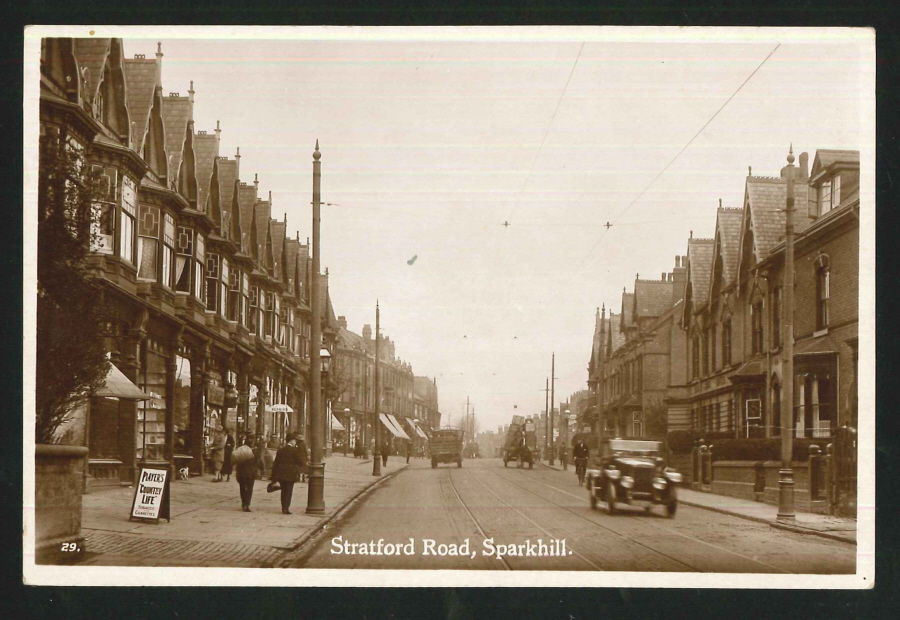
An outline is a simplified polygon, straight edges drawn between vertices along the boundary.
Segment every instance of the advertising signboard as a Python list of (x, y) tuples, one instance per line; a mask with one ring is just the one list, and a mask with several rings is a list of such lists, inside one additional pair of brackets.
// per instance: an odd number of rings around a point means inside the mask
[(169, 484), (168, 469), (142, 465), (138, 478), (129, 519), (146, 519), (158, 522), (161, 517), (170, 522), (169, 499)]

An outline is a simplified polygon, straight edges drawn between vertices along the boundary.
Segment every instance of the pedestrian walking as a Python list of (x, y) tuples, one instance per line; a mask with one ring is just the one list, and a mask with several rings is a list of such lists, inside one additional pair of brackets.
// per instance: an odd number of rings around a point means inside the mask
[(232, 454), (235, 448), (235, 439), (232, 433), (228, 427), (224, 427), (225, 438), (224, 451), (224, 457), (221, 470), (221, 474), (226, 476), (226, 481), (230, 481), (230, 477), (233, 470)]
[(390, 437), (385, 437), (383, 443), (381, 453), (382, 462), (383, 466), (387, 466), (390, 447), (390, 441), (391, 441)]
[(224, 435), (222, 426), (218, 425), (215, 429), (213, 437), (209, 447), (210, 462), (214, 478), (211, 482), (218, 482), (222, 481), (221, 473), (221, 469), (224, 462), (224, 452), (226, 439)]
[(294, 484), (300, 480), (301, 474), (306, 466), (306, 457), (305, 452), (297, 447), (297, 435), (291, 435), (286, 445), (277, 451), (273, 465), (271, 478), (273, 482), (269, 486), (269, 492), (273, 491), (280, 487), (282, 510), (283, 514), (291, 514), (290, 508)]
[(411, 440), (407, 440), (406, 451), (406, 463), (409, 464), (410, 458), (412, 451), (412, 444)]
[(260, 471), (264, 466), (262, 455), (263, 448), (260, 442), (254, 442), (249, 434), (245, 434), (241, 447), (248, 447), (252, 452), (252, 457), (248, 459), (237, 462), (235, 466), (235, 471), (236, 479), (239, 484), (243, 512), (251, 512), (250, 507), (255, 481)]

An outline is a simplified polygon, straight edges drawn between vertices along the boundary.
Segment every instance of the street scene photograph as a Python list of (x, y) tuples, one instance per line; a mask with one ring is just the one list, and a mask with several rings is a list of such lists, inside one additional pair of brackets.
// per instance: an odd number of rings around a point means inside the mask
[(512, 571), (544, 571), (560, 585), (669, 585), (696, 587), (871, 587), (874, 579), (874, 31), (861, 29), (621, 28), (168, 28), (35, 26), (25, 30), (24, 574), (26, 583), (136, 585), (359, 585), (345, 569), (380, 570), (373, 585), (524, 585)]

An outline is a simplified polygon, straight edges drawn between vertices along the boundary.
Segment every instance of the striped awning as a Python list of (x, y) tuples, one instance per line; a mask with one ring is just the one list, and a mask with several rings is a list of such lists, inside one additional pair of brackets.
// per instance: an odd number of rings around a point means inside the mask
[(408, 438), (404, 432), (392, 422), (386, 414), (380, 414), (379, 418), (382, 423), (395, 437), (402, 438)]
[(332, 414), (331, 419), (331, 426), (332, 430), (339, 430), (343, 431), (346, 430), (340, 421)]
[(387, 414), (388, 419), (391, 421), (400, 433), (402, 438), (409, 440), (412, 439), (408, 435), (403, 429), (402, 426), (395, 416), (391, 414)]

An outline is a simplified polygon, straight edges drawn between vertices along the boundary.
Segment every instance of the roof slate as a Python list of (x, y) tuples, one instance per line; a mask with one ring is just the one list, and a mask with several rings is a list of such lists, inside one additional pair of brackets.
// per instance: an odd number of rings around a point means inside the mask
[(274, 277), (278, 280), (282, 280), (282, 251), (284, 247), (286, 227), (286, 222), (280, 222), (276, 220), (271, 220), (271, 225), (273, 244), (274, 268)]
[[(833, 164), (838, 162), (845, 163), (859, 163), (859, 151), (854, 150), (818, 149), (813, 164), (813, 169), (817, 172), (819, 167), (823, 168), (827, 168)], [(816, 165), (818, 163), (818, 167)]]
[(289, 284), (289, 292), (296, 295), (297, 291), (296, 286), (296, 268), (301, 246), (299, 240), (288, 238), (285, 240), (286, 262), (284, 268), (288, 270), (287, 277)]
[(620, 314), (622, 325), (627, 327), (633, 323), (633, 313), (634, 297), (633, 293), (629, 293), (623, 292), (622, 297), (622, 310)]
[[(233, 228), (232, 223), (234, 216), (233, 209), (234, 189), (237, 176), (237, 166), (235, 161), (219, 157), (217, 162), (218, 170), (219, 198), (223, 222), (223, 236), (234, 241), (239, 241), (232, 233)], [(238, 217), (236, 224), (240, 225), (240, 217)]]
[(743, 209), (719, 208), (717, 214), (716, 235), (719, 240), (719, 250), (723, 263), (723, 273), (726, 285), (732, 283), (738, 271), (741, 229), (743, 214)]
[(240, 219), (242, 236), (241, 241), (242, 252), (248, 256), (252, 256), (252, 250), (255, 240), (251, 240), (252, 224), (254, 215), (254, 206), (256, 202), (256, 187), (252, 184), (248, 184), (239, 186), (238, 194), (240, 209)]
[(192, 113), (190, 100), (186, 97), (170, 96), (162, 98), (162, 114), (166, 136), (165, 141), (168, 160), (168, 168), (173, 182), (177, 177), (183, 156), (184, 146), (187, 129)]
[(266, 251), (269, 228), (271, 209), (269, 201), (257, 200), (255, 207), (256, 228), (257, 236), (255, 243), (257, 244), (259, 261), (262, 265), (267, 266), (267, 262)]
[(89, 103), (93, 103), (102, 80), (106, 61), (110, 51), (111, 39), (107, 38), (96, 39), (90, 38), (74, 38), (74, 53), (79, 69), (88, 69), (88, 82), (86, 92), (82, 91), (82, 98)]
[(124, 66), (126, 85), (126, 99), (132, 123), (132, 141), (138, 154), (142, 152), (144, 138), (146, 134), (153, 102), (153, 96), (158, 85), (157, 59), (125, 59)]
[(341, 347), (346, 349), (353, 350), (357, 349), (361, 350), (365, 350), (365, 343), (361, 336), (342, 327), (338, 327), (338, 337)]
[(610, 311), (608, 320), (609, 322), (607, 326), (608, 340), (607, 344), (609, 348), (606, 355), (610, 355), (625, 344), (626, 338), (620, 327), (621, 316)]
[[(764, 260), (770, 249), (784, 237), (785, 216), (783, 210), (786, 206), (786, 179), (771, 177), (747, 177), (744, 203), (749, 203), (751, 223), (753, 229), (756, 258), (757, 262)], [(803, 182), (795, 182), (795, 206), (807, 204), (809, 186)]]
[(198, 209), (202, 211), (207, 211), (206, 207), (206, 203), (210, 190), (210, 186), (215, 159), (218, 154), (218, 143), (215, 134), (208, 134), (198, 133), (194, 135), (193, 144), (194, 148), (196, 173), (198, 193)]
[(694, 307), (702, 306), (708, 302), (710, 282), (714, 249), (714, 241), (710, 239), (690, 239), (688, 245), (688, 281), (690, 282)]
[(636, 313), (638, 318), (658, 317), (665, 313), (672, 306), (674, 282), (658, 280), (644, 280), (636, 279), (634, 287), (634, 304), (636, 308)]

